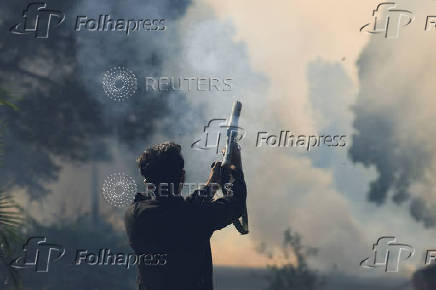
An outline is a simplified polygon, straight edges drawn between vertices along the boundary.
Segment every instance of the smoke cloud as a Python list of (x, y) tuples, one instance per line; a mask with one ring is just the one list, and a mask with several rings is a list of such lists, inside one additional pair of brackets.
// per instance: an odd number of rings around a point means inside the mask
[[(351, 59), (360, 51), (349, 44), (357, 38), (340, 37), (341, 33), (335, 33), (338, 26), (342, 32), (354, 31), (354, 27), (339, 25), (323, 25), (333, 18), (322, 13), (313, 22), (304, 20), (313, 15), (314, 7), (308, 4), (286, 9), (277, 4), (268, 11), (264, 11), (264, 5), (232, 3), (237, 14), (246, 9), (262, 14), (265, 23), (285, 22), (282, 27), (290, 36), (288, 40), (279, 29), (258, 25), (258, 17), (247, 19), (235, 16), (231, 19), (223, 18), (218, 4), (184, 1), (163, 1), (143, 2), (130, 0), (121, 4), (114, 0), (103, 2), (81, 1), (74, 8), (72, 15), (96, 16), (109, 13), (113, 18), (166, 18), (167, 30), (162, 32), (136, 32), (129, 35), (117, 32), (84, 31), (74, 35), (79, 80), (94, 99), (102, 106), (105, 123), (112, 135), (106, 139), (114, 159), (99, 165), (99, 180), (112, 172), (126, 171), (136, 177), (139, 185), (141, 181), (134, 167), (134, 159), (145, 147), (167, 140), (174, 140), (182, 145), (187, 172), (187, 182), (200, 182), (206, 180), (210, 163), (221, 157), (211, 151), (194, 151), (190, 145), (202, 135), (203, 127), (211, 118), (227, 118), (234, 98), (243, 102), (241, 124), (248, 133), (241, 143), (249, 195), (248, 199), (251, 233), (248, 237), (239, 237), (231, 227), (214, 235), (214, 253), (218, 264), (253, 265), (264, 265), (268, 260), (255, 255), (254, 249), (257, 244), (263, 242), (273, 249), (281, 246), (283, 231), (289, 227), (301, 233), (304, 241), (320, 250), (315, 262), (318, 267), (327, 269), (336, 263), (344, 271), (358, 264), (360, 258), (365, 255), (369, 244), (353, 213), (353, 208), (347, 198), (354, 193), (343, 192), (340, 186), (346, 178), (356, 172), (346, 162), (346, 151), (326, 150), (312, 153), (285, 148), (255, 148), (256, 133), (263, 130), (277, 135), (282, 129), (304, 134), (343, 133), (351, 137), (351, 114), (349, 107), (353, 102), (353, 85), (349, 62), (338, 62), (345, 55)], [(363, 54), (360, 60), (362, 89), (355, 107), (357, 132), (352, 149), (353, 160), (369, 166), (376, 165), (380, 172), (386, 172), (382, 184), (398, 184), (398, 188), (416, 187), (417, 191), (421, 190), (411, 177), (402, 179), (398, 174), (409, 176), (413, 173), (412, 150), (402, 163), (394, 160), (399, 154), (383, 155), (401, 130), (391, 130), (399, 124), (387, 108), (395, 104), (386, 101), (384, 112), (377, 111), (378, 106), (365, 106), (363, 91), (371, 91), (377, 78), (371, 79), (370, 70), (378, 70), (381, 64), (388, 65), (379, 49), (374, 48), (377, 61)], [(89, 205), (91, 182), (89, 176), (92, 169), (88, 165), (84, 168), (59, 159), (63, 167), (59, 181), (53, 188), (54, 193), (47, 201), (46, 211), (38, 215), (58, 215), (66, 212), (57, 210), (62, 203), (67, 202), (67, 213), (77, 213), (76, 208), (85, 211)], [(143, 89), (145, 76), (231, 78), (232, 91), (186, 91), (148, 92)], [(138, 91), (125, 103), (111, 103), (104, 95), (101, 85), (101, 78), (104, 71), (119, 64), (135, 72), (138, 79)], [(364, 125), (373, 120), (382, 120), (376, 125), (387, 144), (379, 147), (377, 159), (360, 153), (373, 138), (372, 125)], [(102, 203), (106, 218), (119, 222), (122, 213)], [(349, 1), (342, 1), (343, 7), (338, 13), (354, 24), (354, 18), (346, 13), (350, 8)], [(391, 168), (397, 169), (404, 162), (408, 168), (389, 174)], [(325, 35), (335, 35), (335, 41), (328, 40)], [(268, 41), (259, 36), (257, 32), (264, 32)], [(360, 177), (355, 173), (349, 184)], [(242, 19), (246, 20), (245, 27), (239, 23)], [(290, 10), (294, 16), (288, 22)], [(414, 207), (421, 207), (423, 203), (415, 203)], [(369, 73), (362, 77), (362, 70)], [(321, 27), (328, 32), (317, 31)]]
[[(250, 237), (242, 239), (230, 228), (215, 235), (214, 250), (218, 263), (242, 263), (237, 257), (245, 257), (244, 265), (257, 265), (267, 263), (267, 258), (262, 259), (253, 254), (255, 245), (262, 242), (274, 250), (281, 246), (283, 231), (290, 227), (301, 233), (308, 244), (321, 249), (315, 263), (318, 267), (327, 269), (336, 263), (343, 270), (357, 262), (346, 258), (362, 252), (364, 238), (345, 198), (337, 189), (334, 175), (330, 170), (335, 158), (344, 158), (345, 150), (337, 153), (328, 150), (310, 155), (287, 148), (256, 148), (255, 142), (257, 131), (268, 131), (273, 134), (289, 129), (301, 134), (319, 134), (333, 131), (346, 132), (349, 128), (342, 123), (351, 120), (346, 108), (352, 100), (347, 99), (351, 84), (340, 64), (330, 64), (307, 57), (297, 63), (298, 67), (306, 67), (310, 62), (310, 72), (298, 77), (311, 85), (311, 91), (308, 97), (304, 94), (287, 99), (279, 94), (284, 87), (253, 68), (247, 46), (236, 38), (237, 32), (231, 21), (215, 19), (214, 11), (205, 4), (181, 2), (185, 15), (168, 21), (168, 31), (151, 35), (142, 33), (130, 34), (127, 39), (124, 34), (85, 32), (78, 36), (78, 61), (82, 71), (82, 80), (87, 83), (88, 90), (98, 98), (103, 98), (99, 76), (109, 67), (120, 64), (136, 72), (139, 86), (145, 76), (191, 77), (196, 76), (227, 78), (231, 79), (232, 91), (171, 91), (163, 93), (146, 92), (139, 87), (136, 95), (126, 104), (107, 104), (107, 114), (116, 115), (122, 125), (113, 124), (117, 129), (118, 138), (127, 135), (131, 150), (115, 144), (118, 157), (100, 172), (100, 179), (113, 168), (131, 168), (135, 156), (147, 146), (167, 140), (175, 140), (182, 145), (187, 169), (187, 182), (200, 182), (206, 180), (209, 164), (220, 156), (211, 151), (195, 151), (190, 148), (191, 144), (201, 136), (203, 127), (211, 118), (227, 118), (234, 98), (243, 102), (241, 124), (248, 133), (241, 143), (249, 194), (248, 203), (251, 231)], [(165, 5), (139, 4), (132, 0), (132, 5), (119, 6), (113, 2), (105, 6), (113, 17), (137, 17), (149, 14), (155, 17), (166, 17)], [(93, 15), (102, 9), (96, 3), (86, 2), (77, 7), (78, 14)], [(141, 131), (123, 132), (129, 130), (129, 120), (135, 120), (150, 130), (146, 133)], [(342, 98), (341, 107), (326, 106), (326, 99)], [(103, 205), (106, 212), (114, 212), (108, 206)], [(357, 241), (351, 245), (346, 245), (349, 240)], [(329, 79), (323, 79), (325, 74), (331, 75)]]
[(398, 5), (414, 12), (417, 20), (410, 25), (400, 29), (400, 38), (388, 40), (382, 36), (372, 38), (358, 60), (360, 88), (358, 99), (353, 109), (355, 115), (354, 126), (356, 133), (353, 138), (353, 145), (350, 151), (350, 156), (353, 161), (368, 167), (375, 167), (379, 176), (371, 182), (368, 197), (369, 201), (381, 205), (391, 200), (397, 204), (408, 204), (410, 213), (417, 221), (421, 222), (428, 228), (436, 225), (436, 215), (433, 210), (436, 203), (434, 186), (435, 164), (435, 148), (434, 127), (435, 115), (433, 91), (434, 86), (433, 75), (435, 69), (430, 65), (435, 59), (432, 47), (436, 44), (432, 33), (424, 30), (425, 19), (433, 7), (425, 7), (431, 4), (398, 1)]

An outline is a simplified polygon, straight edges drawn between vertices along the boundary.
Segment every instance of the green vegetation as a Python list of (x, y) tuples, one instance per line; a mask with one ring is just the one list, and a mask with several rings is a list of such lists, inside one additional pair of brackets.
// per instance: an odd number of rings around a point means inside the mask
[[(267, 290), (314, 290), (323, 284), (322, 278), (318, 274), (318, 273), (310, 268), (307, 263), (307, 257), (316, 255), (317, 250), (313, 248), (307, 248), (302, 245), (301, 237), (298, 233), (294, 233), (289, 229), (284, 232), (283, 251), (284, 255), (288, 262), (281, 266), (273, 265), (268, 266), (268, 272), (267, 279), (269, 284)], [(292, 256), (295, 257), (292, 263), (290, 259)]]
[[(21, 284), (16, 271), (8, 266), (13, 257), (13, 245), (21, 241), (20, 229), (22, 225), (22, 217), (21, 210), (13, 200), (11, 196), (4, 192), (0, 189), (0, 279), (0, 283), (8, 285), (10, 280), (16, 289), (21, 289)], [(6, 106), (14, 110), (19, 110), (16, 106), (7, 100), (7, 92), (0, 88), (0, 106)], [(3, 126), (0, 119), (0, 167), (1, 165), (1, 159), (3, 151), (2, 132), (1, 130)]]

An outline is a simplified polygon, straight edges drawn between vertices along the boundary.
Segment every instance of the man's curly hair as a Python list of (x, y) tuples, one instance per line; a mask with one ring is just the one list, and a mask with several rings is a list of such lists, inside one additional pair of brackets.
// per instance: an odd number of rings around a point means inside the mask
[(181, 173), (184, 166), (184, 160), (181, 154), (181, 146), (172, 142), (164, 142), (164, 143), (155, 145), (147, 149), (138, 157), (137, 162), (139, 170), (148, 183), (152, 183), (156, 185), (162, 183), (176, 183), (180, 182)]

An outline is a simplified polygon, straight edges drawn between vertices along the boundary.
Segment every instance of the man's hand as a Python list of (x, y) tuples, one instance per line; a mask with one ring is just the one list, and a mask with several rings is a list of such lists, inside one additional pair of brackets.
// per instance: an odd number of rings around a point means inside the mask
[(241, 152), (240, 149), (239, 145), (237, 143), (233, 143), (232, 153), (231, 160), (231, 165), (233, 165), (237, 168), (241, 170), (242, 170)]
[[(236, 143), (232, 143), (232, 154), (230, 163), (229, 167), (233, 170), (235, 169), (235, 167), (241, 170), (242, 170), (242, 164), (241, 157), (240, 146)], [(223, 148), (221, 153), (222, 153), (223, 157), (225, 154), (225, 149)]]
[(232, 153), (230, 165), (226, 168), (222, 168), (222, 162), (214, 162), (211, 167), (212, 167), (210, 173), (209, 177), (205, 185), (212, 185), (214, 194), (217, 189), (215, 185), (221, 185), (223, 188), (223, 184), (231, 180), (231, 175), (238, 169), (242, 171), (242, 167), (240, 147), (235, 143), (233, 143)]
[(214, 162), (212, 165), (212, 166), (208, 180), (206, 183), (206, 185), (208, 185), (212, 183), (215, 184), (221, 184), (221, 162)]

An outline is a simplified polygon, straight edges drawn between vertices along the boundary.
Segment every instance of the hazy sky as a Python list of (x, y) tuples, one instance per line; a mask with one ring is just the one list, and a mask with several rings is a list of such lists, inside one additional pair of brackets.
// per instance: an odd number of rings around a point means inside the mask
[[(372, 11), (380, 2), (377, 1), (205, 1), (212, 6), (220, 22), (229, 22), (235, 29), (234, 41), (245, 43), (253, 70), (262, 74), (269, 80), (265, 97), (268, 100), (269, 108), (283, 129), (297, 129), (302, 132), (320, 131), (326, 128), (334, 131), (330, 123), (340, 123), (340, 129), (349, 136), (356, 130), (351, 127), (354, 117), (350, 107), (357, 102), (360, 83), (357, 61), (364, 50), (373, 58), (372, 72), (366, 73), (374, 77), (368, 81), (375, 84), (380, 80), (373, 75), (384, 72), (387, 64), (376, 66), (390, 52), (401, 57), (392, 70), (407, 70), (412, 62), (413, 75), (422, 74), (428, 76), (423, 55), (427, 56), (432, 50), (434, 32), (424, 32), (425, 16), (436, 12), (435, 1), (422, 1), (412, 4), (406, 1), (398, 2), (400, 9), (409, 9), (416, 13), (415, 21), (400, 31), (400, 40), (389, 40), (379, 36), (373, 36), (359, 30), (361, 26), (372, 21)], [(359, 260), (369, 254), (369, 249), (380, 235), (396, 235), (400, 240), (415, 245), (419, 259), (413, 262), (422, 265), (421, 250), (431, 248), (431, 241), (434, 240), (435, 230), (425, 229), (410, 217), (407, 205), (398, 206), (389, 201), (381, 208), (366, 201), (369, 182), (378, 176), (374, 168), (364, 169), (360, 165), (354, 165), (344, 157), (347, 155), (335, 156), (334, 161), (323, 169), (314, 167), (311, 154), (289, 154), (286, 150), (277, 150), (264, 157), (266, 161), (254, 175), (257, 183), (273, 183), (272, 192), (252, 193), (250, 199), (251, 219), (254, 223), (252, 237), (239, 237), (231, 230), (216, 234), (213, 244), (216, 261), (225, 264), (261, 265), (265, 261), (250, 251), (252, 241), (264, 240), (271, 243), (280, 237), (275, 237), (285, 224), (285, 220), (315, 246), (320, 246), (321, 267), (339, 263), (339, 268), (361, 273)], [(431, 127), (432, 95), (422, 93), (423, 89), (429, 90), (434, 84), (419, 78), (412, 79), (426, 87), (421, 89), (422, 97), (407, 95), (407, 106), (413, 104), (414, 116), (407, 117), (399, 126), (418, 139), (417, 128)], [(396, 84), (407, 82), (403, 78), (395, 79), (395, 73), (388, 80), (383, 76), (383, 85), (393, 87), (387, 96), (375, 91), (368, 97), (365, 95), (358, 97), (376, 112), (379, 104), (388, 111), (385, 107), (392, 106), (392, 112), (404, 106), (397, 103), (402, 92)], [(320, 79), (309, 79), (309, 64), (316, 66), (318, 60), (321, 66), (339, 65), (351, 82), (349, 90), (344, 94), (339, 87), (336, 94), (329, 94), (328, 88), (337, 84), (328, 76), (328, 68)], [(311, 95), (310, 88), (313, 83), (327, 81), (323, 102), (317, 102), (317, 96)], [(427, 117), (418, 125), (420, 119), (415, 118), (422, 113)], [(414, 185), (422, 190), (422, 181)], [(372, 41), (370, 53), (366, 47)]]
[[(408, 194), (431, 205), (435, 204), (432, 175), (436, 167), (434, 153), (436, 142), (431, 125), (434, 121), (432, 69), (428, 68), (433, 56), (434, 32), (424, 32), (425, 16), (436, 13), (436, 2), (428, 0), (418, 4), (398, 0), (400, 8), (416, 11), (416, 21), (400, 30), (400, 38), (393, 40), (359, 31), (360, 27), (372, 21), (372, 10), (377, 9), (378, 1), (266, 1), (196, 0), (188, 9), (186, 15), (173, 26), (174, 42), (162, 48), (170, 57), (164, 61), (162, 75), (211, 75), (233, 78), (233, 91), (225, 93), (188, 92), (186, 97), (193, 107), (200, 108), (211, 118), (226, 118), (233, 99), (237, 98), (243, 101), (241, 125), (249, 132), (241, 144), (249, 193), (248, 204), (251, 234), (241, 237), (232, 226), (214, 234), (212, 241), (214, 261), (218, 265), (263, 266), (272, 261), (255, 250), (263, 241), (272, 251), (281, 245), (283, 231), (289, 227), (301, 233), (307, 244), (320, 249), (312, 265), (327, 271), (334, 265), (342, 271), (366, 274), (359, 266), (360, 261), (369, 256), (372, 245), (380, 236), (393, 235), (417, 248), (419, 258), (410, 263), (403, 274), (407, 274), (422, 261), (420, 255), (424, 249), (431, 249), (436, 232), (432, 229), (426, 229), (410, 215), (408, 201), (398, 206), (389, 198), (382, 207), (368, 202), (367, 197), (371, 182), (379, 177), (376, 167), (384, 164), (383, 156), (394, 165), (388, 169), (401, 177), (395, 179), (398, 184), (403, 179), (409, 181)], [(256, 133), (263, 130), (277, 135), (282, 129), (302, 134), (338, 134), (348, 136), (345, 148), (308, 152), (295, 148), (255, 148)], [(179, 123), (183, 136), (175, 141), (183, 145), (189, 182), (205, 181), (208, 165), (216, 155), (191, 150), (189, 146), (199, 135), (204, 124), (191, 124), (188, 112)], [(66, 166), (50, 200), (55, 203), (65, 199), (55, 192), (73, 191), (79, 174), (84, 185), (87, 178), (83, 171)], [(379, 155), (358, 152), (359, 162), (368, 162), (368, 168), (350, 161), (348, 151), (352, 146), (353, 133), (360, 133), (365, 144), (370, 141)], [(378, 123), (369, 124), (375, 117), (394, 123), (389, 139), (380, 135)], [(415, 149), (426, 159), (425, 165), (413, 164)], [(153, 135), (152, 142), (159, 142), (174, 138), (163, 133)], [(129, 172), (134, 170), (120, 160), (122, 148), (118, 158), (112, 164), (113, 168), (127, 166)], [(174, 98), (169, 101), (175, 111), (180, 110)], [(79, 57), (87, 56), (85, 40)], [(103, 204), (104, 213), (111, 212), (112, 208)], [(57, 213), (45, 212), (45, 219)], [(112, 171), (105, 167), (102, 176)], [(352, 124), (358, 118), (360, 128)], [(111, 219), (120, 222), (121, 215)], [(147, 47), (136, 45), (138, 51)], [(370, 131), (359, 131), (369, 126)], [(66, 202), (75, 202), (72, 196)], [(75, 208), (83, 208), (79, 202)]]

